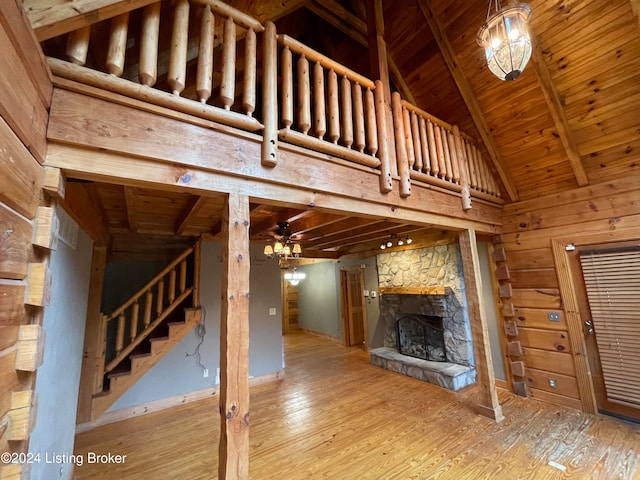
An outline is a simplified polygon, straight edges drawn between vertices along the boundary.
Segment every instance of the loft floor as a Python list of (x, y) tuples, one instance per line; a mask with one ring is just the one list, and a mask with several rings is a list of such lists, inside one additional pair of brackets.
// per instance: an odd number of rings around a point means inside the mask
[[(359, 348), (345, 348), (330, 340), (298, 332), (285, 335), (286, 374), (285, 379), (251, 388), (250, 477), (261, 480), (276, 479), (457, 479), (634, 479), (640, 476), (640, 427), (570, 409), (515, 396), (505, 391), (498, 392), (506, 420), (499, 425), (474, 413), (476, 389), (472, 386), (457, 393), (370, 365), (368, 355)], [(76, 479), (109, 479), (132, 480), (188, 478), (194, 480), (215, 478), (217, 470), (217, 442), (219, 427), (217, 398), (210, 398), (167, 410), (104, 426), (77, 435), (75, 453), (84, 455), (88, 452), (126, 454), (126, 463), (117, 465), (84, 465), (75, 469)]]

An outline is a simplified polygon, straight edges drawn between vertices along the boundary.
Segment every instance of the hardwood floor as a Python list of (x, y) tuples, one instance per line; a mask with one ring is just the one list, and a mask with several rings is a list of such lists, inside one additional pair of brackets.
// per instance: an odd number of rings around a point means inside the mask
[[(519, 397), (502, 390), (499, 394), (506, 420), (499, 424), (474, 413), (476, 390), (472, 387), (456, 393), (369, 365), (367, 353), (357, 348), (346, 348), (328, 339), (300, 332), (285, 335), (286, 378), (251, 388), (250, 477), (257, 480), (362, 479), (451, 479), (640, 479), (640, 426)], [(76, 435), (76, 453), (87, 457), (87, 452), (126, 454), (126, 463), (105, 465), (85, 464), (75, 469), (77, 479), (142, 480), (213, 479), (217, 473), (218, 407), (216, 397), (101, 427)]]

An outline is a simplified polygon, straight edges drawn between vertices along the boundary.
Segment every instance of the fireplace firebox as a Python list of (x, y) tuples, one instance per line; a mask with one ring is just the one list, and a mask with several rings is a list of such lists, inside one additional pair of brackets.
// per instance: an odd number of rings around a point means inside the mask
[(444, 337), (443, 321), (442, 317), (418, 314), (404, 314), (399, 316), (396, 322), (396, 329), (397, 349), (400, 354), (406, 355), (426, 360), (440, 362), (446, 362), (447, 360)]

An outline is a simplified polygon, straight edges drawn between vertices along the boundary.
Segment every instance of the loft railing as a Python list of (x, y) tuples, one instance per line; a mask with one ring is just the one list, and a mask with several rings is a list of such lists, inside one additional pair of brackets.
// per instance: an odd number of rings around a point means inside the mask
[(392, 97), (393, 112), (399, 175), (402, 183), (410, 179), (462, 193), (463, 208), (467, 209), (471, 208), (471, 196), (495, 202), (501, 202), (499, 189), (489, 168), (475, 142), (471, 137), (459, 131), (457, 126), (448, 124), (400, 98), (399, 93), (394, 93)]
[[(194, 308), (198, 307), (199, 299), (198, 293), (199, 279), (199, 245), (188, 248), (118, 308), (108, 315), (102, 314), (101, 335), (99, 343), (102, 347), (98, 352), (96, 382), (94, 393), (102, 392), (104, 375), (112, 371), (180, 305), (191, 295)], [(192, 266), (192, 274), (188, 276), (190, 262)]]
[(388, 192), (392, 188), (386, 132), (385, 111), (381, 85), (345, 67), (286, 35), (278, 35), (278, 42), (281, 46), (280, 74), (282, 79), (279, 138), (284, 141), (338, 157), (379, 170), (381, 191)]
[[(261, 24), (247, 15), (217, 0), (175, 0), (172, 14), (163, 16), (163, 20), (172, 18), (170, 47), (168, 60), (158, 63), (159, 56), (161, 1), (111, 19), (105, 65), (91, 65), (92, 70), (86, 69), (91, 37), (91, 26), (70, 33), (67, 40), (66, 57), (69, 63), (49, 58), (51, 71), (56, 75), (168, 108), (250, 131), (260, 131), (264, 126), (252, 115), (256, 108), (256, 77), (258, 56), (256, 34), (265, 30)], [(138, 45), (137, 49), (127, 47), (130, 40), (128, 33), (130, 20), (134, 15), (140, 18), (140, 36), (132, 41)], [(244, 41), (243, 57), (238, 58), (237, 45), (241, 37)], [(215, 37), (216, 15), (223, 33)], [(214, 59), (221, 64), (214, 75)], [(241, 64), (243, 73), (239, 81), (236, 77)], [(214, 89), (219, 95), (211, 99)], [(236, 99), (236, 91), (241, 92), (240, 99)], [(130, 60), (127, 55), (137, 55)], [(106, 48), (102, 44), (94, 48)], [(164, 81), (159, 84), (160, 76)]]
[[(475, 141), (451, 125), (400, 99), (399, 93), (393, 94), (392, 106), (386, 105), (381, 82), (368, 79), (286, 35), (278, 35), (272, 22), (262, 25), (256, 20), (218, 0), (176, 0), (172, 3), (158, 2), (110, 19), (107, 45), (97, 44), (91, 48), (107, 50), (89, 52), (92, 26), (67, 34), (66, 61), (49, 58), (50, 68), (55, 75), (157, 105), (263, 135), (261, 163), (269, 168), (278, 165), (278, 140), (349, 161), (369, 169), (380, 177), (380, 190), (384, 193), (392, 191), (394, 173), (398, 173), (400, 196), (410, 196), (412, 182), (426, 183), (460, 194), (465, 209), (471, 208), (471, 197), (502, 204), (499, 188)], [(160, 32), (171, 32), (170, 47), (162, 52)], [(130, 22), (141, 25), (139, 39), (128, 34)], [(86, 63), (88, 59), (107, 58), (102, 65)], [(390, 150), (392, 134), (395, 138), (395, 152)], [(260, 103), (256, 91), (260, 85), (262, 94)], [(258, 53), (258, 41), (263, 51)]]

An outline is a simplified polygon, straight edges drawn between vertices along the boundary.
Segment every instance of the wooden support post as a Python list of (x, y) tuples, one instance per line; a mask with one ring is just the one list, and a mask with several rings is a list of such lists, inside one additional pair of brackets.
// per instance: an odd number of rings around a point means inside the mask
[(78, 65), (84, 65), (86, 61), (88, 50), (91, 30), (91, 26), (86, 26), (77, 30), (70, 32), (68, 36), (65, 57), (66, 55), (67, 60)]
[(479, 409), (479, 413), (500, 422), (504, 419), (498, 400), (495, 384), (495, 380), (488, 333), (487, 323), (482, 292), (482, 280), (480, 276), (480, 267), (475, 230), (466, 230), (460, 233), (459, 238), (468, 307), (474, 348), (475, 364), (481, 395)]
[(223, 245), (222, 249), (223, 267), (221, 301), (220, 346), (220, 414), (221, 424), (219, 450), (219, 468), (218, 479), (247, 479), (249, 470), (249, 388), (248, 365), (249, 329), (249, 281), (250, 263), (249, 240), (249, 201), (247, 196), (229, 193), (223, 214), (222, 229)]
[(48, 306), (50, 302), (51, 286), (51, 275), (47, 263), (31, 263), (29, 267), (29, 271), (27, 279), (28, 288), (25, 297), (25, 304), (42, 307)]
[(45, 332), (40, 325), (31, 324), (33, 325), (21, 325), (19, 331), (15, 367), (16, 370), (34, 372), (39, 368), (42, 363), (44, 350), (45, 338)]
[(402, 109), (400, 96), (398, 92), (394, 92), (392, 99), (397, 152), (397, 167), (400, 178), (400, 195), (405, 198), (411, 194), (410, 170), (406, 148), (404, 126)]
[(384, 96), (381, 82), (378, 80), (376, 83), (376, 88), (374, 93), (376, 116), (378, 132), (378, 157), (380, 161), (380, 192), (385, 193), (392, 191), (392, 167), (391, 169), (392, 158), (395, 159), (395, 155), (391, 155), (392, 145), (387, 122), (386, 109), (384, 102)]
[(106, 336), (103, 336), (103, 316), (99, 309), (102, 298), (102, 291), (104, 287), (104, 273), (107, 260), (107, 246), (94, 246), (91, 262), (91, 273), (89, 277), (89, 300), (87, 304), (87, 316), (84, 333), (84, 342), (82, 360), (82, 368), (80, 372), (80, 387), (78, 391), (78, 409), (76, 415), (76, 423), (84, 423), (91, 420), (91, 402), (94, 394), (102, 390), (102, 372), (104, 372), (104, 353), (107, 349), (104, 344)]
[(157, 78), (157, 64), (161, 3), (158, 2), (147, 6), (143, 9), (140, 37), (139, 71), (138, 76), (140, 83), (147, 86), (153, 86)]
[(63, 199), (65, 198), (66, 182), (59, 168), (49, 167), (45, 166), (43, 169), (44, 171), (44, 176), (42, 188), (49, 196), (54, 198)]
[(397, 174), (396, 163), (396, 154), (391, 103), (391, 95), (386, 46), (384, 38), (384, 26), (382, 0), (366, 0), (366, 7), (367, 26), (368, 40), (368, 47), (370, 55), (371, 74), (374, 78), (381, 81), (384, 106), (384, 112), (386, 117), (387, 137), (389, 147), (388, 152), (392, 169), (392, 174)]
[(278, 124), (277, 91), (277, 41), (275, 25), (271, 22), (266, 22), (265, 29), (262, 40), (263, 44), (263, 121), (264, 125), (263, 134), (263, 140), (261, 152), (261, 163), (265, 166), (275, 166), (277, 162), (277, 144), (278, 140), (277, 131)]
[(36, 219), (36, 227), (34, 231), (32, 242), (33, 244), (50, 250), (54, 250), (57, 249), (59, 221), (55, 208), (50, 207), (41, 206), (37, 208)]

